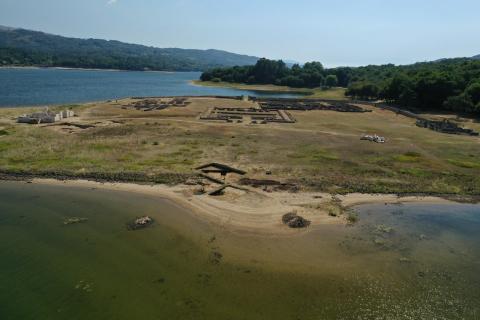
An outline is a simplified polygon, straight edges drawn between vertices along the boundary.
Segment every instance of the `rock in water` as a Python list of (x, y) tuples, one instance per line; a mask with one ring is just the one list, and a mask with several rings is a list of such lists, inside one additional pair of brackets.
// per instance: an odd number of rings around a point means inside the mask
[(127, 228), (130, 230), (136, 230), (145, 228), (151, 225), (154, 221), (151, 217), (147, 216), (143, 216), (145, 217), (140, 217), (136, 219), (132, 222), (127, 224)]
[(72, 218), (66, 218), (63, 223), (65, 225), (71, 225), (75, 224), (84, 223), (88, 221), (88, 219), (86, 218), (82, 218), (74, 217)]
[(282, 220), (284, 224), (288, 224), (289, 222), (297, 217), (297, 213), (296, 212), (293, 212), (285, 214), (282, 218)]
[(311, 223), (310, 221), (300, 216), (299, 216), (294, 212), (290, 213), (286, 213), (282, 218), (283, 223), (287, 225), (288, 227), (293, 228), (304, 228), (308, 227)]

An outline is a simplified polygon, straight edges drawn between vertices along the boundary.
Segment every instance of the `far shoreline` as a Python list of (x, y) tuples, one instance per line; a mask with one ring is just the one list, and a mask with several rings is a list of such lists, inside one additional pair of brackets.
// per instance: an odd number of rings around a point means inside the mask
[(284, 92), (309, 95), (311, 93), (307, 91), (310, 89), (294, 88), (284, 86), (266, 85), (245, 84), (239, 83), (216, 82), (196, 80), (191, 80), (190, 83), (191, 85), (203, 87), (212, 87), (229, 88), (243, 90), (259, 91), (272, 92)]
[(66, 70), (89, 71), (96, 71), (119, 72), (135, 72), (150, 73), (148, 72), (155, 73), (165, 73), (169, 74), (178, 73), (188, 73), (192, 72), (196, 73), (200, 73), (202, 71), (172, 71), (150, 70), (135, 70), (113, 69), (91, 68), (85, 68), (63, 67), (54, 67), (32, 66), (0, 66), (0, 70), (2, 69), (6, 69), (35, 70), (49, 69), (56, 70)]
[(237, 83), (205, 81), (197, 80), (191, 80), (190, 84), (195, 86), (206, 87), (227, 88), (239, 90), (246, 90), (262, 92), (279, 93), (287, 93), (301, 95), (309, 99), (318, 99), (331, 100), (346, 101), (351, 100), (345, 95), (346, 89), (338, 87), (329, 89), (317, 88), (296, 88), (285, 86), (270, 85)]

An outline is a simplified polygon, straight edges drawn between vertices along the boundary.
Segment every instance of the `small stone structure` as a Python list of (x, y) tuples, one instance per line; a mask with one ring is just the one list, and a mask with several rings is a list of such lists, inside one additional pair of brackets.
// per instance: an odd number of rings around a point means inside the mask
[(475, 136), (479, 136), (479, 133), (471, 129), (467, 129), (459, 127), (458, 125), (446, 119), (439, 121), (430, 120), (421, 118), (417, 120), (416, 124), (418, 127), (427, 128), (434, 131), (450, 134), (455, 134)]
[[(207, 190), (203, 189), (203, 193), (206, 193), (211, 196), (216, 196), (224, 194), (225, 190), (228, 188), (232, 188), (242, 190), (246, 189), (231, 183), (227, 183), (226, 179), (228, 174), (233, 173), (244, 176), (246, 173), (245, 171), (231, 167), (230, 166), (218, 163), (210, 163), (196, 168), (194, 169), (200, 171), (200, 175), (199, 176), (219, 185), (219, 186), (213, 189)], [(213, 174), (217, 176), (213, 176)]]
[(62, 113), (61, 114), (63, 119), (73, 117), (75, 116), (74, 112), (71, 110), (64, 110), (60, 112)]
[(273, 180), (255, 179), (243, 178), (239, 180), (239, 185), (247, 185), (256, 188), (261, 188), (265, 191), (269, 192), (274, 191), (286, 191), (294, 193), (298, 192), (299, 188), (296, 184), (288, 183), (283, 183), (279, 181)]
[(385, 137), (383, 137), (379, 136), (375, 134), (373, 135), (365, 135), (361, 137), (361, 140), (372, 141), (370, 142), (381, 143), (385, 143)]
[(67, 118), (74, 117), (75, 113), (71, 110), (64, 110), (57, 113), (50, 111), (47, 108), (44, 112), (40, 112), (29, 114), (23, 115), (16, 119), (18, 123), (38, 124), (45, 123), (54, 123), (62, 120)]
[(377, 106), (383, 109), (389, 110), (402, 115), (412, 118), (416, 119), (416, 124), (418, 127), (425, 128), (435, 131), (448, 134), (455, 134), (475, 136), (479, 136), (479, 132), (475, 132), (474, 130), (462, 128), (447, 119), (439, 120), (433, 120), (427, 119), (411, 111), (402, 109), (384, 104), (377, 104)]

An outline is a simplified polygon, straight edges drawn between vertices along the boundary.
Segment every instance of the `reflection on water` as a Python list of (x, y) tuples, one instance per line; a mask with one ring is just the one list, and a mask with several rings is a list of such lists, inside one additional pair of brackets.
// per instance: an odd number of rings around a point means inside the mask
[[(204, 222), (168, 201), (153, 197), (100, 190), (45, 186), (2, 182), (0, 186), (0, 319), (287, 319), (477, 319), (480, 305), (479, 247), (480, 207), (473, 205), (384, 205), (362, 206), (358, 208), (360, 220), (355, 226), (319, 226), (297, 236), (277, 237), (242, 234)], [(137, 231), (128, 231), (125, 223), (147, 213), (157, 221), (151, 228)], [(82, 218), (80, 223), (64, 225), (67, 218)]]
[(285, 98), (298, 97), (298, 94), (288, 93), (277, 93), (246, 90), (238, 90), (230, 88), (194, 86), (190, 84), (190, 80), (198, 80), (202, 73), (196, 72), (177, 72), (173, 73), (157, 72), (82, 70), (36, 69), (0, 69), (0, 107), (7, 106), (41, 105), (78, 103), (139, 96), (202, 96), (206, 95), (235, 96), (243, 95), (285, 97)]

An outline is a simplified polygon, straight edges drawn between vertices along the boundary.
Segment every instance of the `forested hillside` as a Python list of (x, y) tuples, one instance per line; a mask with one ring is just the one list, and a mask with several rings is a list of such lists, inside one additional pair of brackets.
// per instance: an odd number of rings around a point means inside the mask
[(401, 66), (389, 65), (358, 67), (344, 67), (325, 69), (320, 62), (307, 63), (303, 66), (295, 65), (290, 69), (281, 61), (273, 61), (265, 59), (260, 59), (255, 66), (250, 66), (226, 68), (217, 68), (201, 74), (201, 81), (249, 83), (254, 84), (270, 84), (309, 88), (320, 87), (334, 87), (338, 86), (348, 88), (347, 95), (362, 99), (384, 99), (391, 103), (410, 108), (423, 109), (443, 109), (461, 112), (472, 112), (480, 114), (480, 60), (462, 58), (460, 59), (445, 59), (440, 61)]
[(202, 71), (216, 67), (240, 65), (254, 65), (259, 58), (236, 54), (218, 50), (200, 50), (171, 48), (163, 49), (119, 42), (94, 39), (80, 39), (63, 37), (29, 30), (0, 27), (0, 66), (33, 66), (56, 67), (91, 68), (131, 70), (187, 71)]

